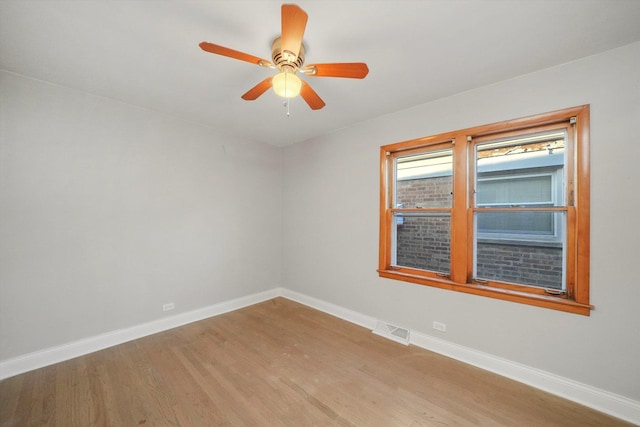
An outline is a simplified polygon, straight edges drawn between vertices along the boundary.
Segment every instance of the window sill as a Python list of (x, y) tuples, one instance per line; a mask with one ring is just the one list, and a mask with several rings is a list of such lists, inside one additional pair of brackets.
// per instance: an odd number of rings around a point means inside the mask
[(498, 288), (482, 284), (457, 283), (446, 278), (433, 277), (429, 277), (396, 270), (378, 270), (379, 277), (403, 281), (428, 286), (498, 299), (561, 311), (588, 316), (589, 316), (593, 306), (576, 302), (564, 297), (542, 294), (537, 294), (508, 289)]

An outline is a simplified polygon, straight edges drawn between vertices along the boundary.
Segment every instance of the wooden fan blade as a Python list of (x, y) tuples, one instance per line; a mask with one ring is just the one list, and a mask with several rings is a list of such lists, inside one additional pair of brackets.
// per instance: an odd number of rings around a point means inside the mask
[(241, 98), (245, 100), (255, 100), (270, 88), (272, 87), (272, 77), (269, 77), (259, 83), (243, 95)]
[(306, 12), (296, 5), (290, 4), (283, 4), (281, 11), (281, 50), (284, 54), (285, 51), (290, 52), (296, 57), (291, 59), (291, 61), (295, 61), (299, 53), (302, 42), (305, 29), (308, 18)]
[(322, 109), (326, 104), (311, 87), (309, 84), (302, 80), (302, 85), (300, 94), (301, 96), (309, 106), (313, 110)]
[(369, 70), (365, 63), (328, 63), (324, 64), (312, 64), (305, 66), (302, 72), (308, 76), (321, 77), (333, 77), (352, 78), (363, 79), (368, 74)]
[(261, 58), (238, 51), (208, 42), (201, 42), (199, 45), (202, 50), (212, 53), (240, 60), (258, 65), (265, 66), (267, 67), (272, 65), (269, 61)]

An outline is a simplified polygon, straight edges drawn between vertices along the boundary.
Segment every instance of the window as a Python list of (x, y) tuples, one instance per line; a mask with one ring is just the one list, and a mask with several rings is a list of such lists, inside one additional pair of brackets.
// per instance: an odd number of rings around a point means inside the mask
[(381, 191), (379, 276), (586, 315), (590, 314), (589, 295), (589, 174), (588, 168), (589, 106), (585, 105), (535, 116), (462, 130), (381, 147)]

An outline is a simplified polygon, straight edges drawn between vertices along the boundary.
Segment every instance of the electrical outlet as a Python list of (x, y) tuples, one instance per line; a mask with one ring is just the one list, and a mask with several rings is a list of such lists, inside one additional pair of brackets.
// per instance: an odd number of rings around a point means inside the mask
[(433, 324), (433, 329), (443, 332), (446, 332), (446, 324), (440, 322), (434, 321)]
[(173, 302), (162, 305), (162, 310), (165, 311), (169, 311), (174, 309), (175, 307)]

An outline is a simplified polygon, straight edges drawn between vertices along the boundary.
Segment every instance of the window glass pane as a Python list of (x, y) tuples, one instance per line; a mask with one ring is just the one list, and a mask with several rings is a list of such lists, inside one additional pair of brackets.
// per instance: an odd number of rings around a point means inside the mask
[(394, 265), (438, 272), (448, 274), (450, 270), (450, 214), (410, 215), (395, 214), (394, 218), (395, 230), (395, 256)]
[(479, 173), (492, 172), (502, 170), (523, 169), (533, 167), (543, 167), (551, 165), (564, 165), (564, 160), (559, 158), (564, 154), (566, 133), (562, 130), (551, 132), (491, 141), (478, 144), (477, 151), (477, 164)]
[(565, 144), (566, 136), (564, 131), (557, 131), (477, 144), (476, 154), (476, 170), (477, 174), (476, 191), (476, 206), (503, 206), (529, 204), (548, 204), (563, 205), (563, 172), (565, 161)]
[(411, 208), (434, 208), (451, 207), (452, 202), (452, 150), (442, 150), (435, 152), (424, 153), (397, 158), (395, 166), (395, 199), (396, 207)]
[[(475, 238), (474, 265), (474, 274), (475, 278), (548, 288), (564, 290), (564, 272), (565, 240), (563, 232), (558, 239), (550, 240), (513, 240), (484, 238), (476, 234)], [(566, 218), (565, 212), (508, 212), (514, 222), (523, 223), (534, 214), (538, 216), (543, 214), (545, 218), (551, 218), (558, 228), (564, 231)], [(475, 217), (476, 225), (484, 221), (498, 225), (504, 216), (504, 212), (476, 212)], [(504, 227), (501, 233), (506, 234), (508, 230)]]

